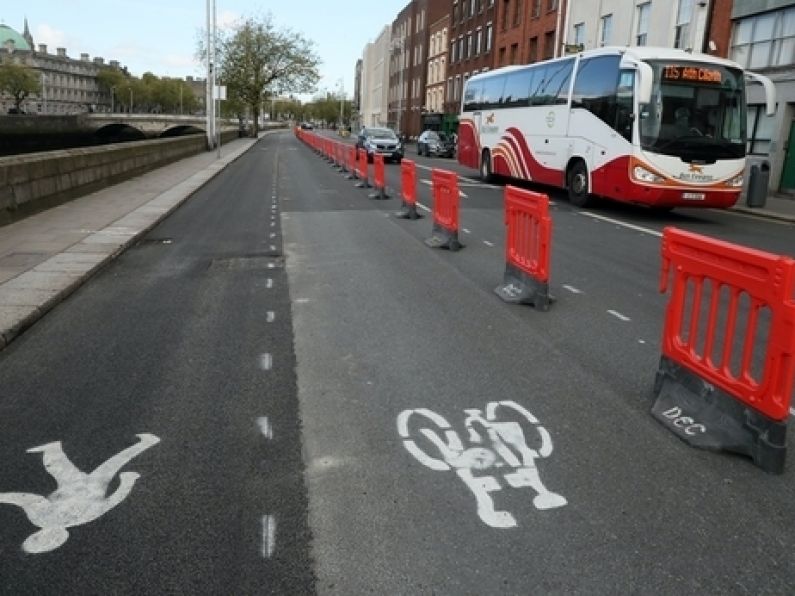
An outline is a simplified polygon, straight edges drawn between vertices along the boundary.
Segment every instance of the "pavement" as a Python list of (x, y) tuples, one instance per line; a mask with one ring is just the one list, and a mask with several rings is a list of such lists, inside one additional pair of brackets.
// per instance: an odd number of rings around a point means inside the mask
[(250, 148), (258, 139), (236, 139), (221, 147), (221, 158), (215, 150), (198, 154), (79, 198), (0, 228), (0, 351), (8, 344), (102, 268), (156, 225), (199, 189)]
[[(215, 150), (187, 158), (0, 228), (0, 350), (4, 347), (103, 267), (136, 241), (255, 143), (255, 139), (237, 139), (223, 146), (220, 159)], [(770, 194), (764, 207), (748, 207), (740, 202), (732, 209), (757, 216), (795, 223), (795, 199)]]

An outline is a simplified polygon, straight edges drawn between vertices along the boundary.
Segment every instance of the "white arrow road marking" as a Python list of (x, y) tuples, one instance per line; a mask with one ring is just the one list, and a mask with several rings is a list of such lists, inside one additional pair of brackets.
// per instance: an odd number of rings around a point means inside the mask
[(57, 489), (47, 497), (29, 493), (0, 493), (0, 503), (12, 504), (22, 508), (30, 521), (41, 529), (27, 538), (21, 546), (26, 553), (36, 554), (52, 551), (64, 544), (69, 536), (67, 528), (85, 524), (95, 520), (122, 502), (130, 493), (134, 484), (141, 475), (136, 472), (123, 472), (119, 474), (119, 485), (112, 494), (106, 495), (109, 485), (121, 468), (138, 455), (161, 441), (154, 434), (138, 434), (139, 442), (115, 455), (88, 474), (77, 469), (64, 453), (60, 441), (28, 449), (28, 453), (42, 453), (44, 468), (56, 481)]

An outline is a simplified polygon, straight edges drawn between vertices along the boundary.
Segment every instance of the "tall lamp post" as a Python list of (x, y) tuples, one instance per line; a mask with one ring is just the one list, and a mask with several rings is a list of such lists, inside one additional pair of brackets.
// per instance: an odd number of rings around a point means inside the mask
[(344, 79), (340, 78), (338, 81), (340, 85), (340, 106), (339, 127), (340, 132), (343, 126), (344, 116)]
[(115, 89), (116, 89), (115, 85), (111, 86), (110, 90), (111, 96), (111, 113), (114, 113), (115, 109)]
[(132, 114), (133, 108), (133, 90), (131, 85), (129, 89), (130, 94), (129, 113)]

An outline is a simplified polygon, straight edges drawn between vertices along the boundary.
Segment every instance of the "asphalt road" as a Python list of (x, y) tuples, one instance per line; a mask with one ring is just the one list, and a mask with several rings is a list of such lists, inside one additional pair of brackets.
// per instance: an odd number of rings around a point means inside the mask
[[(4, 593), (320, 593), (324, 594), (789, 593), (795, 579), (792, 475), (768, 476), (743, 458), (690, 449), (649, 416), (666, 297), (659, 294), (660, 230), (668, 224), (767, 250), (793, 254), (793, 226), (724, 212), (690, 210), (661, 215), (619, 205), (579, 211), (553, 191), (552, 306), (548, 312), (503, 303), (494, 293), (504, 270), (501, 187), (462, 183), (462, 250), (454, 253), (426, 247), (432, 222), (396, 219), (399, 200), (374, 201), (287, 133), (265, 138), (129, 251), (0, 354), (0, 590)], [(56, 540), (26, 542), (37, 529), (18, 507), (3, 505), (3, 494), (14, 490), (46, 496), (57, 487), (30, 448), (60, 440), (71, 462), (86, 473), (137, 442), (143, 432), (146, 448), (120, 469), (141, 474), (127, 497), (95, 520), (69, 529), (67, 541), (40, 555), (24, 550)], [(487, 464), (488, 413), (515, 439), (518, 426), (537, 455), (537, 470)], [(418, 158), (420, 202), (430, 207), (430, 166), (464, 172), (452, 160)], [(399, 188), (397, 166), (387, 166), (388, 186)], [(110, 481), (109, 493), (123, 489), (124, 477)]]

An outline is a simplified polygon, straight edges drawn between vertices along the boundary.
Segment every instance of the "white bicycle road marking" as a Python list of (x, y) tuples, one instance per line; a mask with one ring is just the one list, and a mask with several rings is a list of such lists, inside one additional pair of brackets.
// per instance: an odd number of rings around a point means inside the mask
[(158, 437), (149, 433), (137, 435), (139, 442), (112, 457), (89, 474), (83, 472), (76, 468), (64, 453), (60, 441), (28, 449), (27, 453), (42, 453), (44, 468), (57, 481), (57, 489), (47, 497), (29, 493), (0, 493), (0, 503), (15, 505), (23, 509), (29, 520), (41, 529), (24, 540), (22, 547), (25, 552), (35, 554), (52, 551), (64, 544), (69, 536), (67, 528), (85, 524), (95, 520), (122, 502), (130, 493), (134, 484), (141, 475), (135, 472), (124, 472), (119, 475), (119, 485), (113, 493), (106, 496), (108, 486), (122, 467), (139, 454), (160, 442)]
[[(567, 505), (565, 497), (548, 490), (541, 480), (534, 460), (549, 457), (553, 450), (551, 436), (533, 415), (513, 400), (488, 402), (485, 409), (485, 418), (481, 409), (465, 409), (464, 427), (471, 447), (465, 448), (461, 438), (444, 417), (426, 408), (408, 409), (401, 412), (397, 419), (398, 432), (407, 451), (426, 467), (439, 472), (453, 470), (475, 496), (478, 516), (487, 525), (494, 528), (511, 528), (517, 526), (517, 521), (510, 512), (496, 510), (491, 494), (504, 488), (500, 481), (513, 488), (530, 487), (537, 493), (532, 502), (539, 511)], [(533, 425), (539, 434), (541, 445), (538, 449), (528, 448), (522, 427), (517, 421), (498, 421), (498, 412), (502, 409), (512, 410)], [(421, 428), (418, 433), (433, 445), (435, 453), (430, 454), (417, 444), (408, 425), (412, 417), (422, 417), (437, 429)], [(497, 475), (477, 475), (473, 473), (508, 467), (507, 471)]]

